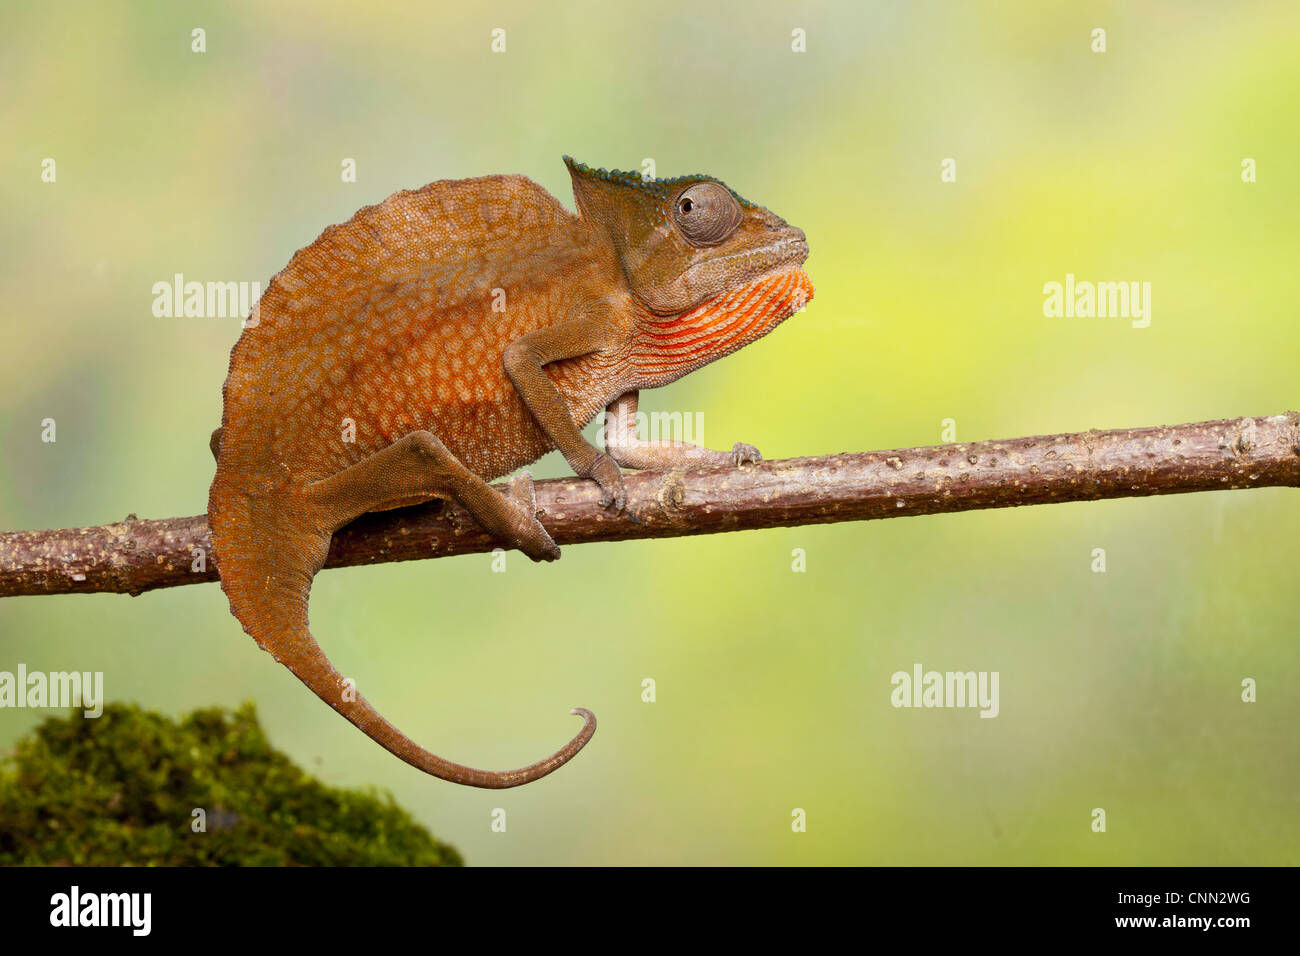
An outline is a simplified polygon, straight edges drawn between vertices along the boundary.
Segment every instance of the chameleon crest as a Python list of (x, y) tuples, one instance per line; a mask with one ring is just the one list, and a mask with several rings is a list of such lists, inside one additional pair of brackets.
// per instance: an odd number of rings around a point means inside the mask
[[(232, 350), (221, 425), (211, 441), (218, 463), (209, 498), (209, 520), (223, 589), (246, 632), (331, 706), (397, 757), (436, 777), (471, 786), (502, 789), (538, 779), (570, 760), (595, 733), (595, 716), (577, 707), (584, 728), (557, 753), (520, 770), (492, 773), (452, 763), (413, 743), (345, 683), (308, 630), (308, 595), (335, 531), (362, 514), (447, 498), (461, 505), (492, 535), (536, 560), (555, 560), (560, 552), (537, 516), (530, 475), (524, 471), (502, 491), (487, 484), (558, 448), (576, 474), (597, 482), (606, 508), (626, 506), (620, 467), (648, 469), (744, 465), (761, 459), (756, 449), (740, 442), (727, 451), (638, 439), (634, 426), (639, 390), (668, 383), (767, 334), (811, 299), (812, 287), (801, 268), (809, 252), (803, 232), (708, 175), (645, 181), (635, 174), (590, 169), (567, 158), (579, 214), (575, 215), (525, 176), (495, 176), (437, 183), (400, 192), (325, 231), (271, 280), (251, 323)], [(585, 442), (580, 430), (604, 409), (605, 450)]]

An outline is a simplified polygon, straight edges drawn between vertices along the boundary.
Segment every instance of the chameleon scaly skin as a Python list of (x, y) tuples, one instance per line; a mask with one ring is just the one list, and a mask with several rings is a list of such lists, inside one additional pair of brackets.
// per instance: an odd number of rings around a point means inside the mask
[[(504, 495), (486, 484), (558, 448), (577, 475), (597, 481), (604, 506), (624, 508), (620, 467), (649, 468), (716, 465), (758, 460), (757, 450), (743, 443), (724, 453), (675, 442), (639, 442), (632, 426), (639, 389), (664, 385), (765, 335), (812, 297), (812, 286), (800, 268), (809, 253), (804, 234), (707, 175), (645, 181), (637, 174), (593, 170), (566, 157), (579, 213), (575, 216), (528, 178), (505, 175), (436, 183), (399, 193), (326, 230), (273, 278), (231, 354), (222, 425), (211, 438), (218, 465), (209, 497), (209, 520), (223, 588), (244, 630), (337, 711), (402, 760), (441, 779), (484, 788), (511, 787), (540, 778), (570, 760), (594, 734), (595, 716), (577, 707), (585, 726), (562, 750), (528, 767), (506, 772), (480, 771), (444, 760), (413, 743), (356, 693), (350, 693), (308, 629), (308, 595), (335, 531), (362, 514), (443, 498), (456, 501), (504, 543), (539, 561), (559, 558), (559, 551), (536, 517), (530, 477), (524, 472)], [(589, 445), (579, 432), (603, 408), (607, 413), (606, 452)], [(346, 419), (355, 425), (355, 440), (344, 440)]]

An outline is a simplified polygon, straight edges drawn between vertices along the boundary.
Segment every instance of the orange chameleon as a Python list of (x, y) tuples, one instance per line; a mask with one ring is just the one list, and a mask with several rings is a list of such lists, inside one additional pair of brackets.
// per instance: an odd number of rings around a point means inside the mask
[[(217, 464), (207, 509), (223, 590), (245, 631), (329, 705), (400, 759), (443, 780), (485, 788), (515, 787), (551, 773), (578, 753), (595, 732), (595, 717), (579, 707), (585, 726), (564, 748), (534, 765), (507, 772), (484, 772), (447, 761), (416, 745), (346, 686), (308, 629), (308, 597), (334, 532), (360, 515), (444, 498), (464, 506), (487, 531), (536, 560), (555, 560), (561, 553), (536, 516), (531, 475), (521, 474), (504, 494), (486, 484), (558, 448), (577, 475), (598, 482), (604, 507), (624, 508), (621, 466), (645, 470), (760, 461), (757, 449), (743, 443), (724, 453), (682, 443), (639, 441), (634, 424), (639, 390), (666, 384), (765, 335), (810, 300), (813, 288), (801, 268), (809, 253), (804, 233), (707, 175), (645, 181), (637, 174), (589, 169), (567, 157), (578, 215), (522, 175), (435, 182), (362, 209), (346, 224), (330, 226), (273, 278), (231, 354), (222, 425), (211, 437)], [(579, 430), (606, 409), (606, 451), (585, 442)], [(355, 441), (343, 441), (343, 420), (355, 422)]]

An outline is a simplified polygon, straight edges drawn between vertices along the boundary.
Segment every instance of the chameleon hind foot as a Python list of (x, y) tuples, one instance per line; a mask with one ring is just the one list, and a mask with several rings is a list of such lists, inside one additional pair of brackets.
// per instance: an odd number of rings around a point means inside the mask
[(534, 561), (551, 561), (559, 559), (561, 551), (539, 520), (534, 480), (530, 472), (524, 471), (509, 479), (505, 496), (519, 513), (519, 521), (513, 532), (515, 546)]

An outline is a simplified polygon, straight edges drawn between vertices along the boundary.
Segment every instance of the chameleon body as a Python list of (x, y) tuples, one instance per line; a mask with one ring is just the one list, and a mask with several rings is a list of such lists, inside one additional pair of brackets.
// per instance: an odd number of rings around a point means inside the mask
[[(273, 278), (231, 354), (221, 427), (212, 436), (217, 465), (209, 500), (209, 521), (223, 589), (244, 630), (326, 702), (394, 755), (432, 775), (466, 785), (500, 789), (536, 780), (569, 761), (595, 733), (595, 717), (577, 707), (584, 728), (560, 751), (528, 767), (506, 772), (479, 771), (445, 760), (413, 743), (344, 682), (308, 630), (308, 594), (335, 531), (361, 514), (446, 498), (461, 504), (490, 533), (536, 560), (554, 560), (560, 552), (537, 518), (530, 475), (522, 474), (503, 493), (486, 484), (558, 448), (577, 475), (597, 481), (605, 507), (625, 506), (620, 465), (637, 468), (737, 465), (760, 458), (748, 444), (721, 453), (681, 443), (637, 441), (634, 422), (638, 389), (663, 385), (766, 334), (810, 299), (813, 289), (800, 267), (809, 253), (803, 232), (706, 175), (660, 180), (588, 168), (566, 157), (578, 208), (576, 216), (525, 176), (497, 176), (441, 182), (399, 193), (326, 230)], [(605, 452), (582, 439), (580, 428), (606, 410)]]

